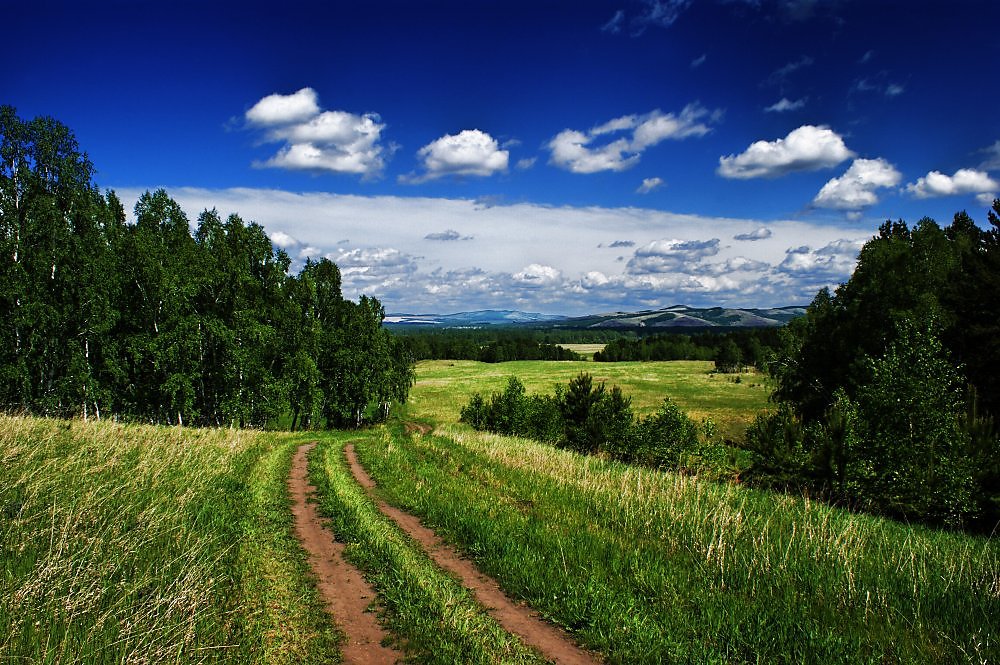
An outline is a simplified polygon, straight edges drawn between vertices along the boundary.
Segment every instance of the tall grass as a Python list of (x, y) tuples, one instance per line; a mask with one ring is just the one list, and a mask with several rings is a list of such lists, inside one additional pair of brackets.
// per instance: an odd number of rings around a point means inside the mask
[(336, 636), (309, 585), (307, 564), (290, 534), (290, 516), (284, 490), (293, 442), (270, 433), (164, 428), (0, 416), (0, 627), (0, 661), (68, 663), (222, 662), (288, 662), (306, 657), (315, 662), (338, 658)]
[(544, 661), (502, 628), (476, 601), (470, 592), (441, 569), (390, 520), (381, 513), (371, 499), (352, 477), (343, 456), (345, 442), (361, 436), (379, 436), (379, 430), (371, 434), (339, 433), (325, 436), (310, 457), (310, 476), (320, 495), (320, 509), (330, 518), (338, 539), (346, 543), (345, 556), (362, 570), (377, 591), (384, 611), (383, 620), (402, 641), (410, 658), (426, 663), (540, 663)]
[(391, 501), (417, 514), (471, 555), (510, 592), (577, 633), (583, 644), (603, 651), (611, 662), (911, 662), (916, 663), (993, 662), (1000, 658), (1000, 549), (998, 541), (914, 527), (840, 510), (806, 499), (766, 493), (585, 457), (527, 441), (471, 432), (465, 427), (443, 426), (436, 436), (372, 435), (357, 443), (358, 455)]

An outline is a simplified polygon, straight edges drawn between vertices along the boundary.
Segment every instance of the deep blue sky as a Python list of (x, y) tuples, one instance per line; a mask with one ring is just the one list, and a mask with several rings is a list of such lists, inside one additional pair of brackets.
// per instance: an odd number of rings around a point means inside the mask
[[(207, 206), (257, 221), (296, 259), (327, 254), (342, 266), (348, 295), (377, 294), (391, 311), (434, 311), (502, 307), (569, 313), (676, 304), (770, 305), (806, 302), (817, 287), (847, 278), (858, 246), (887, 218), (933, 217), (945, 225), (957, 210), (967, 209), (981, 224), (1000, 180), (999, 3), (841, 0), (622, 0), (602, 2), (66, 2), (2, 3), (6, 67), (0, 68), (0, 103), (12, 104), (23, 118), (49, 114), (71, 127), (97, 167), (97, 183), (133, 200), (142, 190), (165, 186), (193, 219)], [(334, 117), (343, 131), (316, 130)]]

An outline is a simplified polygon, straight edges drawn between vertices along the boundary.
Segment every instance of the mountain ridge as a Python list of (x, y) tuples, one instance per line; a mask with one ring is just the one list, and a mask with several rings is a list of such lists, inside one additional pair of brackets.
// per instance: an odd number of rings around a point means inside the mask
[(791, 306), (764, 308), (741, 308), (719, 307), (696, 308), (685, 305), (673, 305), (668, 307), (630, 312), (620, 311), (581, 316), (567, 316), (508, 310), (477, 310), (447, 314), (418, 314), (394, 313), (386, 316), (384, 323), (390, 326), (443, 328), (502, 326), (532, 326), (582, 328), (617, 328), (621, 329), (640, 328), (670, 329), (675, 328), (742, 328), (782, 326), (806, 312), (805, 306)]

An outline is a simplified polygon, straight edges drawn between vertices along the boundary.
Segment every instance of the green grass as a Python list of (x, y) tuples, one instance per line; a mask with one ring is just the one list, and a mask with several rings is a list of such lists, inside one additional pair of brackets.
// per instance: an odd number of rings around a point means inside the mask
[(696, 422), (709, 417), (717, 424), (723, 435), (734, 440), (742, 440), (746, 428), (758, 413), (767, 408), (771, 387), (770, 380), (763, 374), (747, 373), (740, 375), (740, 383), (735, 383), (735, 376), (713, 373), (714, 363), (706, 361), (640, 362), (609, 363), (525, 361), (491, 364), (468, 361), (424, 361), (417, 364), (417, 383), (413, 388), (407, 409), (410, 417), (440, 423), (457, 422), (461, 410), (475, 391), (486, 395), (502, 389), (508, 376), (514, 375), (520, 379), (529, 393), (552, 393), (555, 384), (564, 384), (581, 372), (588, 372), (598, 381), (620, 386), (625, 394), (632, 397), (633, 408), (639, 416), (651, 414), (660, 405), (665, 397), (669, 397)]
[(384, 516), (351, 476), (343, 456), (343, 447), (347, 441), (375, 438), (390, 446), (387, 431), (381, 429), (360, 433), (341, 433), (326, 435), (310, 457), (310, 477), (320, 493), (320, 510), (330, 518), (338, 539), (346, 543), (345, 556), (362, 570), (377, 591), (384, 611), (382, 619), (405, 645), (408, 657), (424, 663), (538, 663), (545, 662), (499, 626), (460, 583), (444, 572), (392, 522)]
[(997, 541), (920, 528), (836, 509), (807, 499), (766, 493), (584, 457), (533, 442), (473, 432), (464, 427), (444, 425), (435, 437), (373, 432), (356, 442), (359, 455), (390, 501), (414, 513), (468, 553), (509, 592), (575, 632), (582, 644), (603, 651), (610, 662), (913, 663), (994, 662), (1000, 658), (1000, 545)]
[(339, 660), (338, 639), (311, 585), (308, 564), (292, 533), (285, 483), (296, 439), (290, 436), (243, 431), (165, 428), (0, 416), (0, 608), (0, 662), (216, 662), (251, 663), (329, 662)]

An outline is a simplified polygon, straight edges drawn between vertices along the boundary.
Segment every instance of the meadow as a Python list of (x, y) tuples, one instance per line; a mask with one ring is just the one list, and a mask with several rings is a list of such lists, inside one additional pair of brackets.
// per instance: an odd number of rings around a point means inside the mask
[(554, 622), (572, 631), (583, 646), (600, 651), (611, 663), (716, 662), (801, 663), (862, 662), (950, 663), (955, 662), (994, 662), (1000, 655), (996, 617), (1000, 615), (1000, 545), (994, 540), (915, 527), (840, 510), (806, 498), (764, 492), (582, 456), (530, 441), (475, 432), (464, 426), (445, 423), (432, 435), (406, 434), (401, 427), (369, 433), (355, 442), (359, 456), (389, 502), (413, 513), (470, 556), (514, 597), (524, 600)]
[[(280, 433), (0, 417), (0, 624), (11, 627), (0, 639), (0, 662), (209, 662), (246, 663), (338, 662), (342, 637), (324, 612), (304, 554), (294, 536), (285, 483), (296, 446), (317, 439), (308, 470), (347, 557), (376, 587), (378, 617), (411, 662), (542, 663), (541, 658), (496, 623), (474, 597), (383, 514), (347, 470), (343, 450), (350, 442), (386, 501), (415, 515), (496, 579), (511, 597), (527, 603), (611, 663), (712, 662), (803, 663), (986, 663), (1000, 660), (1000, 542), (853, 513), (799, 496), (779, 494), (585, 456), (527, 440), (476, 432), (456, 420), (471, 393), (497, 390), (514, 374), (532, 391), (548, 391), (583, 371), (624, 389), (640, 414), (651, 412), (666, 394), (690, 413), (734, 432), (768, 404), (766, 378), (744, 373), (740, 382), (711, 372), (711, 363), (482, 363), (437, 361), (420, 363), (411, 401), (388, 425), (350, 432)], [(414, 430), (413, 420), (433, 426), (432, 431)]]
[(293, 534), (285, 485), (293, 450), (303, 437), (250, 431), (191, 429), (0, 416), (0, 609), (0, 662), (167, 663), (286, 663), (338, 661), (340, 638), (317, 599), (309, 568)]
[(710, 417), (725, 437), (741, 441), (746, 428), (757, 414), (769, 407), (768, 398), (773, 387), (768, 376), (753, 371), (737, 375), (715, 373), (713, 362), (696, 361), (595, 363), (584, 361), (520, 361), (492, 364), (469, 361), (438, 360), (417, 363), (417, 382), (411, 391), (407, 411), (408, 417), (435, 423), (457, 422), (462, 408), (476, 391), (488, 396), (492, 392), (502, 390), (508, 377), (517, 376), (525, 386), (528, 393), (552, 393), (556, 384), (566, 384), (581, 372), (589, 372), (597, 382), (620, 386), (625, 394), (632, 398), (632, 407), (638, 416), (650, 415), (668, 397), (697, 422)]

